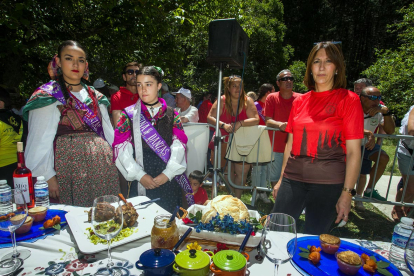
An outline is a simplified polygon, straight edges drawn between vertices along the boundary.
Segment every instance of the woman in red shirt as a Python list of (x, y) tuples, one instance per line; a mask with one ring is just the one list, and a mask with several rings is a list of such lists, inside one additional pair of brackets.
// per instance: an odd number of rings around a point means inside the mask
[[(219, 114), (219, 125), (221, 133), (221, 136), (228, 135), (233, 132), (236, 132), (240, 127), (257, 125), (259, 122), (259, 117), (256, 108), (252, 99), (246, 96), (241, 78), (238, 76), (223, 77), (224, 85), (224, 95), (220, 99), (220, 104), (222, 107)], [(231, 181), (237, 185), (244, 185), (251, 164), (236, 163), (232, 162), (231, 173)], [(208, 123), (214, 125), (216, 124), (217, 108), (217, 100), (213, 105), (208, 115), (207, 119)], [(227, 151), (227, 143), (222, 143), (221, 154), (221, 166), (225, 166), (226, 162), (224, 158)], [(241, 198), (242, 190), (238, 189), (235, 189), (235, 195), (239, 198)], [(214, 149), (211, 154), (214, 159)], [(228, 142), (228, 137), (224, 140)], [(244, 175), (242, 172), (244, 166)], [(237, 116), (236, 117), (237, 111), (239, 111)]]
[(285, 150), (281, 178), (274, 188), (273, 195), (276, 201), (272, 212), (281, 213), (286, 213), (298, 219), (303, 209), (306, 208), (305, 227), (305, 233), (314, 234), (327, 233), (334, 219), (337, 224), (342, 220), (347, 221), (351, 205), (352, 195), (359, 174), (361, 154), (361, 140), (363, 136), (363, 113), (359, 98), (356, 94), (346, 89), (345, 65), (341, 49), (336, 45), (330, 42), (321, 42), (314, 46), (308, 58), (304, 83), (311, 91), (296, 99), (293, 103), (286, 130), (289, 134)]

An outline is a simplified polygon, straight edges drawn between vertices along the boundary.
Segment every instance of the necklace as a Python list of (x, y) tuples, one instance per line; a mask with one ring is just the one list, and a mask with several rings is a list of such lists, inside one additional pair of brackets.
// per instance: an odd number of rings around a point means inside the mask
[(158, 99), (155, 103), (151, 104), (143, 102), (143, 103), (145, 106), (149, 106), (150, 107), (149, 109), (152, 119), (151, 121), (152, 125), (155, 125), (156, 122), (154, 118), (154, 107), (152, 107), (159, 103), (159, 101)]
[(66, 84), (68, 84), (67, 88), (71, 91), (73, 87), (73, 86), (77, 86), (81, 84), (81, 82), (80, 82), (77, 84), (73, 84), (69, 83), (65, 80), (64, 80)]

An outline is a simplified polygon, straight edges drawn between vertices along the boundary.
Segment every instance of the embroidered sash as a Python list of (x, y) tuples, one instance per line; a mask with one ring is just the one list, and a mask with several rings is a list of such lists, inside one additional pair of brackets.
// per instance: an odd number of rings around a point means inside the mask
[[(104, 134), (102, 122), (96, 114), (84, 103), (80, 101), (70, 93), (69, 93), (71, 97), (75, 100), (75, 105), (77, 109), (85, 110), (86, 112), (82, 119), (90, 128), (102, 138), (106, 141)], [(57, 99), (60, 102), (65, 105), (67, 104), (64, 96), (60, 86), (56, 81), (51, 81), (43, 85), (39, 88)]]
[[(141, 110), (140, 119), (140, 131), (142, 136), (144, 140), (153, 151), (166, 163), (169, 161), (171, 154), (171, 149), (155, 128)], [(174, 177), (180, 186), (185, 192), (185, 196), (187, 201), (190, 206), (194, 204), (194, 198), (192, 189), (189, 181), (185, 173)], [(124, 109), (131, 121), (133, 120), (133, 113), (135, 106), (135, 104)], [(137, 104), (140, 104), (139, 100)]]
[(256, 101), (257, 102), (254, 102), (255, 105), (257, 109), (259, 116), (263, 119), (261, 120), (266, 121), (265, 118), (265, 116), (263, 114), (263, 109), (261, 105)]

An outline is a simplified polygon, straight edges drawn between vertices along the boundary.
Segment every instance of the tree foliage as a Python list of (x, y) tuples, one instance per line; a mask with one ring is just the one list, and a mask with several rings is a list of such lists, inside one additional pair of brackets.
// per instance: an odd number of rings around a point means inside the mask
[(360, 77), (361, 72), (371, 65), (376, 58), (374, 49), (395, 49), (397, 46), (394, 33), (387, 32), (386, 26), (400, 20), (400, 16), (396, 11), (409, 4), (413, 1), (407, 0), (327, 0), (312, 0), (308, 1), (298, 0), (282, 0), (284, 7), (285, 16), (284, 17), (287, 28), (286, 33), (285, 43), (292, 45), (295, 49), (293, 60), (297, 60), (306, 61), (310, 51), (315, 42), (332, 40), (337, 41), (342, 41), (342, 47), (346, 63), (348, 85), (349, 89), (353, 86), (353, 82)]
[(391, 25), (387, 28), (389, 32), (397, 34), (399, 47), (396, 49), (376, 50), (377, 61), (371, 66), (363, 72), (367, 77), (372, 79), (385, 97), (384, 103), (401, 119), (408, 110), (410, 106), (414, 104), (414, 84), (413, 80), (414, 74), (414, 21), (414, 3), (408, 7), (402, 9), (398, 12), (402, 15), (402, 21)]
[[(0, 29), (4, 35), (0, 38), (0, 66), (8, 69), (0, 72), (0, 82), (11, 87), (19, 86), (23, 94), (27, 96), (37, 87), (48, 80), (46, 66), (57, 50), (59, 43), (68, 39), (78, 40), (87, 50), (92, 81), (100, 77), (114, 84), (122, 85), (121, 69), (128, 62), (136, 60), (145, 64), (161, 66), (166, 74), (165, 80), (174, 89), (188, 85), (196, 94), (208, 90), (217, 91), (218, 69), (205, 62), (208, 44), (208, 24), (215, 19), (235, 17), (250, 37), (250, 46), (247, 65), (245, 69), (245, 84), (254, 88), (259, 87), (261, 82), (273, 79), (278, 68), (287, 64), (290, 48), (282, 46), (285, 27), (283, 23), (283, 8), (279, 0), (248, 1), (226, 0), (215, 1), (163, 0), (134, 0), (130, 1), (100, 0), (67, 1), (27, 0), (9, 0), (0, 2)], [(241, 74), (241, 70), (224, 70), (224, 75), (232, 73)]]
[(300, 93), (304, 93), (310, 90), (303, 84), (303, 82), (306, 70), (306, 66), (304, 62), (300, 61), (294, 61), (288, 68), (292, 73), (295, 79), (293, 89), (293, 91)]

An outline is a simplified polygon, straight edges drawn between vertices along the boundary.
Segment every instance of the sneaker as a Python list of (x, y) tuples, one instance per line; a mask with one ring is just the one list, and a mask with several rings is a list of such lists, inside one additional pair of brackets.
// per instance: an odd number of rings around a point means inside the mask
[(365, 211), (365, 208), (362, 201), (354, 201), (354, 206), (356, 210), (361, 211)]
[(268, 197), (266, 192), (261, 192), (263, 193), (260, 193), (259, 197), (263, 202), (267, 204), (272, 203)]
[(372, 192), (372, 199), (374, 199), (378, 201), (387, 201), (386, 198), (382, 197), (378, 192), (378, 190), (374, 189), (372, 191), (368, 193), (369, 192), (364, 192), (364, 197), (369, 198), (370, 198)]

